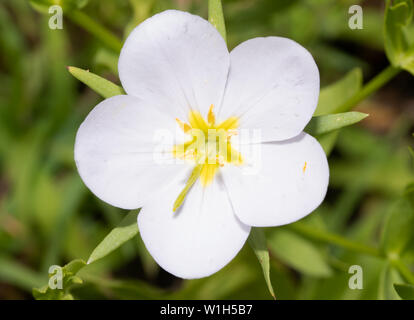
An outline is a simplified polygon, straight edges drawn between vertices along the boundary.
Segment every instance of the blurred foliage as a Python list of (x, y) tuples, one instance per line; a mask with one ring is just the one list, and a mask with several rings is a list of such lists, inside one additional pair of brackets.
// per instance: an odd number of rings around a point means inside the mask
[[(413, 161), (407, 147), (412, 143), (413, 115), (413, 77), (403, 72), (373, 98), (358, 104), (358, 110), (371, 115), (360, 124), (318, 136), (330, 158), (331, 178), (328, 196), (322, 205), (304, 220), (289, 226), (264, 229), (270, 254), (270, 277), (265, 283), (266, 267), (258, 263), (255, 254), (266, 258), (262, 240), (253, 251), (246, 245), (234, 260), (222, 270), (208, 278), (186, 281), (175, 278), (159, 268), (146, 250), (140, 238), (122, 220), (128, 212), (107, 205), (92, 195), (82, 183), (77, 173), (73, 159), (73, 146), (76, 130), (87, 114), (102, 98), (73, 77), (65, 67), (73, 65), (92, 72), (85, 75), (80, 69), (70, 69), (83, 82), (94, 73), (117, 83), (117, 60), (119, 47), (132, 28), (154, 13), (171, 8), (185, 10), (208, 18), (207, 0), (152, 0), (64, 1), (64, 30), (49, 30), (48, 15), (34, 10), (27, 0), (0, 1), (0, 299), (32, 298), (32, 287), (35, 298), (192, 299), (271, 299), (266, 284), (272, 282), (277, 299), (413, 299), (414, 230), (412, 201)], [(223, 0), (229, 49), (252, 37), (274, 35), (292, 38), (312, 51), (320, 69), (323, 88), (317, 115), (349, 111), (345, 102), (361, 88), (363, 78), (370, 79), (388, 65), (384, 48), (383, 29), (385, 2), (378, 0), (357, 1), (339, 0)], [(396, 66), (411, 70), (411, 47), (403, 47), (411, 42), (412, 29), (407, 16), (405, 25), (394, 24), (398, 12), (387, 13), (385, 46), (388, 58)], [(75, 259), (87, 260), (100, 242), (99, 260), (86, 266), (81, 262), (64, 266), (65, 279), (72, 289), (52, 292), (46, 288), (50, 265), (64, 265)], [(364, 30), (351, 30), (348, 26), (348, 7), (358, 3), (364, 8)], [(107, 247), (106, 237), (112, 229), (115, 233), (125, 227), (132, 237), (116, 250)], [(348, 286), (350, 265), (361, 265), (364, 271), (363, 290), (351, 290)], [(55, 2), (51, 0), (37, 0), (37, 9)], [(393, 52), (402, 48), (405, 59), (396, 60)], [(403, 42), (388, 41), (396, 31)], [(116, 92), (119, 88), (102, 81), (101, 86), (108, 86)], [(84, 32), (92, 26), (94, 33)]]
[(388, 57), (394, 66), (398, 66), (414, 74), (414, 42), (409, 30), (413, 15), (413, 3), (409, 0), (398, 0), (392, 2), (389, 0), (387, 2), (387, 7), (385, 17), (385, 49)]

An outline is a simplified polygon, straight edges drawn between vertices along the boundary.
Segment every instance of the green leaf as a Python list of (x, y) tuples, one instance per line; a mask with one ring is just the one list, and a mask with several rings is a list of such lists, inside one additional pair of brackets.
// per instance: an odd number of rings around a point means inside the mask
[(128, 213), (126, 217), (122, 220), (118, 226), (111, 231), (93, 251), (89, 258), (87, 263), (89, 264), (100, 259), (104, 257), (118, 248), (123, 244), (138, 234), (137, 216), (139, 211), (135, 210)]
[(273, 253), (282, 261), (293, 268), (305, 274), (318, 277), (326, 277), (332, 275), (332, 270), (324, 257), (317, 248), (309, 241), (289, 231), (278, 228), (271, 236), (269, 239), (269, 245), (272, 253)]
[(305, 131), (310, 134), (316, 136), (328, 133), (343, 127), (351, 125), (356, 123), (362, 120), (369, 115), (364, 113), (358, 112), (345, 112), (347, 113), (342, 113), (325, 115), (313, 117), (306, 127)]
[(414, 185), (410, 184), (406, 189), (404, 194), (391, 208), (386, 219), (381, 240), (381, 249), (386, 255), (392, 259), (397, 259), (402, 254), (413, 237), (414, 215)]
[(413, 14), (413, 4), (412, 0), (387, 0), (386, 5), (384, 23), (384, 36), (385, 40), (384, 43), (387, 56), (393, 66), (402, 68), (414, 74), (414, 45), (409, 37), (410, 32), (409, 28)]
[(209, 0), (208, 3), (208, 11), (209, 21), (219, 32), (222, 36), (225, 41), (226, 41), (226, 30), (224, 17), (221, 0)]
[(362, 85), (362, 73), (361, 69), (357, 68), (347, 73), (343, 78), (336, 82), (326, 87), (321, 90), (319, 98), (318, 105), (315, 111), (314, 116), (328, 114), (345, 111), (349, 110), (340, 110), (339, 108), (349, 99), (355, 94), (359, 91)]
[(393, 286), (393, 283), (402, 281), (402, 280), (399, 274), (395, 269), (391, 267), (387, 261), (384, 266), (381, 272), (378, 285), (378, 299), (383, 300), (396, 300), (400, 299), (398, 295)]
[(248, 240), (248, 241), (256, 256), (261, 266), (267, 286), (270, 293), (275, 300), (275, 296), (270, 277), (270, 273), (269, 254), (267, 247), (265, 235), (262, 228), (252, 227)]
[[(53, 290), (49, 285), (49, 283), (44, 286), (40, 288), (33, 288), (32, 293), (35, 299), (40, 300), (73, 300), (74, 298), (70, 292), (74, 285), (78, 285), (83, 283), (82, 279), (76, 275), (86, 264), (83, 260), (77, 259), (72, 261), (66, 265), (61, 269), (62, 279), (62, 289), (57, 288)], [(57, 274), (52, 274), (51, 277)]]
[[(322, 89), (320, 93), (317, 109), (315, 110), (314, 117), (339, 112), (349, 111), (342, 106), (362, 88), (362, 71), (358, 67), (349, 72), (340, 80)], [(334, 147), (338, 136), (338, 131), (328, 132), (317, 137), (327, 156), (328, 156)]]
[(404, 284), (396, 284), (395, 282), (394, 287), (394, 288), (400, 297), (405, 300), (414, 300), (414, 285)]
[(69, 275), (74, 275), (83, 268), (86, 264), (83, 260), (79, 259), (75, 259), (77, 260), (73, 260), (63, 267), (64, 272), (65, 272)]
[(121, 95), (125, 94), (124, 90), (119, 86), (91, 72), (75, 67), (68, 67), (69, 72), (76, 78), (88, 86), (93, 90), (105, 98), (108, 98), (117, 95)]

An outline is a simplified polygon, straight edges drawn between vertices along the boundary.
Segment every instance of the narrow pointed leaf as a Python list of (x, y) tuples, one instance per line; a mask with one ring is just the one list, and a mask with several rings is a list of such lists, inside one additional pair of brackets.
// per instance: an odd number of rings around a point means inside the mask
[[(323, 88), (320, 93), (317, 109), (315, 111), (314, 116), (317, 116), (335, 113), (349, 111), (349, 109), (345, 105), (347, 101), (351, 98), (361, 89), (363, 77), (361, 69), (355, 68), (349, 72), (342, 78), (334, 83)], [(325, 152), (328, 156), (333, 149), (336, 143), (338, 135), (338, 131), (324, 134), (317, 137)]]
[(132, 238), (137, 235), (138, 231), (137, 219), (138, 211), (136, 210), (130, 212), (121, 222), (118, 226), (111, 231), (93, 251), (91, 255), (88, 260), (88, 264), (89, 264), (102, 258), (109, 254), (118, 248), (123, 244)]
[(400, 297), (405, 300), (414, 300), (414, 285), (404, 284), (394, 284), (394, 288)]
[(96, 92), (105, 98), (108, 98), (116, 95), (120, 95), (125, 94), (124, 90), (119, 86), (106, 79), (103, 78), (91, 72), (75, 67), (68, 67), (69, 72), (77, 79), (79, 80)]
[(354, 124), (362, 120), (369, 115), (364, 113), (358, 112), (347, 112), (343, 113), (324, 115), (315, 117), (314, 116), (308, 124), (305, 129), (306, 132), (314, 136), (325, 134), (341, 128), (347, 126)]
[(269, 245), (271, 252), (275, 254), (275, 256), (285, 263), (298, 271), (311, 276), (322, 277), (327, 277), (331, 275), (332, 271), (324, 256), (323, 256), (318, 247), (309, 241), (294, 233), (287, 230), (280, 229), (276, 229), (269, 239)]
[(258, 259), (263, 271), (264, 277), (270, 293), (275, 300), (275, 296), (270, 277), (270, 272), (269, 253), (267, 247), (265, 235), (261, 228), (252, 228), (249, 236), (248, 241), (255, 254)]
[(226, 30), (224, 17), (221, 0), (209, 0), (208, 3), (208, 18), (210, 23), (217, 29), (224, 39), (226, 42)]
[(330, 85), (323, 88), (320, 93), (317, 109), (315, 111), (314, 116), (329, 114), (346, 111), (349, 110), (340, 110), (341, 106), (349, 99), (357, 93), (360, 89), (362, 85), (362, 73), (361, 69), (357, 68), (347, 73), (344, 77)]
[(64, 266), (63, 269), (64, 272), (70, 275), (76, 275), (78, 271), (79, 271), (86, 265), (85, 261), (80, 259), (75, 259), (77, 260), (73, 260)]

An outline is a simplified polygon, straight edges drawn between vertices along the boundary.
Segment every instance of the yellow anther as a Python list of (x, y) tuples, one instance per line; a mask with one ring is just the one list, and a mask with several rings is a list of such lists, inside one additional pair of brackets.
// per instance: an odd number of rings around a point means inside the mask
[(305, 173), (307, 166), (307, 162), (305, 161), (303, 168), (303, 173)]
[(195, 164), (194, 168), (184, 188), (177, 198), (173, 207), (173, 211), (176, 211), (182, 204), (190, 189), (199, 178), (202, 187), (206, 187), (212, 183), (218, 170), (226, 164), (238, 166), (244, 163), (243, 158), (239, 152), (231, 147), (230, 137), (238, 134), (239, 118), (234, 116), (216, 124), (216, 117), (213, 111), (215, 105), (211, 104), (206, 118), (197, 110), (190, 110), (188, 114), (188, 124), (176, 119), (176, 120), (181, 129), (192, 138), (183, 144), (175, 145), (172, 151), (174, 157), (185, 160), (189, 160)]
[(176, 117), (176, 121), (180, 127), (184, 132), (185, 133), (186, 133), (192, 129), (190, 125), (184, 122), (177, 118)]
[(207, 115), (208, 124), (211, 126), (215, 124), (215, 115), (213, 111), (214, 106), (212, 103), (209, 109), (208, 116)]

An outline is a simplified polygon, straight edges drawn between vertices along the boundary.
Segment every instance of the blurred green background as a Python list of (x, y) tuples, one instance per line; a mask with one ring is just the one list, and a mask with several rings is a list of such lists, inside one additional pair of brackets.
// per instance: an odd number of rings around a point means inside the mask
[[(26, 0), (0, 0), (0, 299), (32, 299), (32, 288), (47, 284), (49, 265), (63, 265), (76, 258), (87, 259), (91, 252), (112, 228), (125, 216), (126, 212), (103, 203), (84, 186), (76, 170), (73, 158), (73, 145), (77, 129), (87, 114), (102, 98), (70, 75), (65, 66), (76, 66), (93, 72), (117, 83), (117, 51), (83, 29), (79, 18), (64, 15), (63, 30), (52, 30), (47, 26), (50, 15), (38, 13)], [(324, 204), (302, 222), (290, 226), (266, 229), (271, 258), (271, 278), (278, 299), (398, 299), (392, 283), (403, 283), (407, 281), (386, 259), (354, 251), (340, 245), (342, 238), (376, 248), (384, 241), (384, 227), (407, 186), (413, 179), (413, 162), (408, 147), (413, 142), (411, 134), (414, 126), (414, 77), (403, 71), (373, 96), (359, 104), (356, 109), (371, 114), (362, 123), (341, 130), (329, 158), (331, 173), (330, 189)], [(320, 69), (322, 87), (333, 84), (355, 68), (360, 68), (366, 82), (389, 64), (384, 53), (382, 31), (385, 2), (378, 0), (361, 1), (303, 0), (223, 0), (229, 49), (252, 37), (274, 35), (292, 38), (310, 50)], [(121, 299), (183, 298), (194, 299), (271, 299), (259, 263), (248, 244), (233, 261), (218, 273), (205, 279), (186, 281), (176, 278), (160, 269), (146, 251), (138, 235), (108, 257), (83, 269), (79, 274), (85, 283), (71, 289), (76, 299), (100, 298)], [(136, 24), (157, 12), (172, 8), (188, 11), (207, 18), (207, 0), (90, 0), (86, 1), (65, 1), (78, 3), (82, 13), (110, 30), (122, 40)], [(348, 7), (359, 3), (364, 11), (364, 30), (351, 30), (348, 26)], [(356, 264), (363, 268), (363, 290), (350, 290), (348, 267)], [(411, 237), (401, 252), (401, 261), (409, 267), (414, 265), (414, 241)]]

